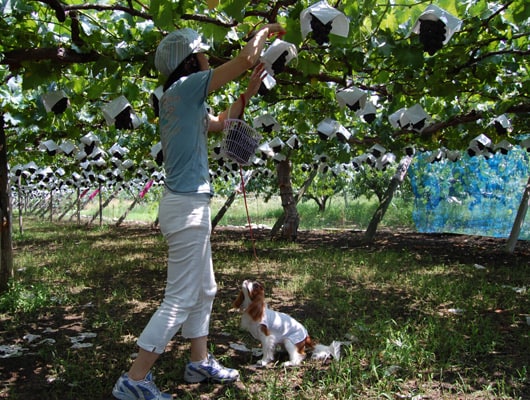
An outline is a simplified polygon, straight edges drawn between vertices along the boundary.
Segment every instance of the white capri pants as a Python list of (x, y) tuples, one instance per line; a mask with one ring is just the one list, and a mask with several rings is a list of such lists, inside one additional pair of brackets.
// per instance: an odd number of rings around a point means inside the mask
[(152, 317), (140, 336), (137, 343), (141, 348), (150, 352), (161, 354), (174, 335), (182, 328), (182, 335), (187, 338), (197, 338), (209, 335), (210, 315), (217, 290), (212, 261), (210, 239), (211, 228), (210, 209), (210, 196), (206, 194), (175, 194), (166, 190), (159, 206), (159, 220), (161, 231), (168, 243), (167, 282), (163, 301)]

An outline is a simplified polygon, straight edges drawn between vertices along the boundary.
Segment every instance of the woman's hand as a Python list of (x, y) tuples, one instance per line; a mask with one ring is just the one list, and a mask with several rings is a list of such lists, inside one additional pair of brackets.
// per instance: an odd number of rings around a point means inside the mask
[(246, 71), (254, 67), (259, 61), (260, 56), (265, 45), (268, 37), (275, 34), (282, 35), (287, 33), (280, 23), (272, 23), (264, 26), (255, 33), (237, 56), (231, 60), (215, 68), (209, 85), (208, 92), (210, 93), (220, 88), (229, 82), (234, 80), (240, 76)]
[(268, 35), (269, 37), (275, 34), (276, 32), (279, 36), (283, 36), (286, 32), (285, 28), (280, 24), (278, 23), (272, 23), (264, 26), (262, 29), (268, 29)]
[(267, 73), (265, 70), (265, 67), (263, 63), (259, 63), (254, 69), (250, 77), (248, 85), (244, 95), (248, 102), (250, 98), (258, 93), (261, 84)]

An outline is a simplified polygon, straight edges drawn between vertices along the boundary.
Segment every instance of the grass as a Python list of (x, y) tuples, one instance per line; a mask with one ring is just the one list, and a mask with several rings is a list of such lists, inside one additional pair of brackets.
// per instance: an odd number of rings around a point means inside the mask
[[(256, 243), (258, 259), (254, 258), (245, 230), (227, 235), (222, 229), (213, 234), (212, 243), (219, 290), (212, 317), (210, 347), (225, 364), (241, 369), (242, 380), (234, 385), (186, 385), (182, 379), (187, 353), (187, 342), (178, 335), (156, 365), (154, 372), (159, 386), (183, 399), (478, 399), (525, 399), (529, 394), (528, 369), (530, 358), (529, 328), (525, 318), (529, 311), (528, 260), (521, 259), (508, 267), (492, 262), (479, 271), (471, 258), (469, 263), (447, 263), (412, 252), (381, 248), (332, 246), (327, 242), (310, 245), (261, 240)], [(0, 297), (0, 346), (21, 346), (21, 356), (1, 359), (0, 367), (0, 398), (21, 399), (33, 398), (46, 399), (108, 399), (115, 380), (128, 367), (136, 349), (135, 341), (163, 295), (167, 247), (160, 233), (145, 226), (91, 226), (52, 222), (26, 217), (24, 233), (14, 233), (16, 276), (9, 291)], [(247, 278), (257, 278), (266, 282), (271, 307), (291, 314), (304, 323), (313, 337), (326, 345), (333, 340), (348, 341), (340, 360), (324, 362), (308, 361), (300, 368), (252, 369), (255, 358), (230, 348), (230, 342), (244, 343), (250, 348), (259, 344), (239, 328), (239, 315), (229, 310), (241, 281)], [(254, 205), (249, 211), (257, 217), (253, 222), (269, 225), (277, 217), (276, 210)], [(362, 212), (342, 217), (346, 227), (363, 227)], [(92, 347), (74, 348), (72, 340), (86, 333), (97, 334), (80, 341)], [(245, 214), (235, 212), (226, 220), (240, 226), (246, 219)], [(40, 335), (34, 342), (28, 343), (27, 334)]]
[[(341, 197), (337, 196), (325, 212), (319, 213), (317, 204), (313, 201), (303, 201), (298, 204), (298, 210), (300, 217), (300, 229), (315, 229), (326, 228), (349, 229), (365, 229), (368, 225), (377, 205), (374, 199), (368, 200), (364, 197), (347, 200)], [(117, 198), (109, 203), (103, 210), (102, 214), (104, 221), (117, 221), (126, 214), (126, 221), (138, 221), (150, 223), (156, 220), (158, 210), (156, 201), (141, 201), (128, 212), (131, 201)], [(274, 197), (266, 202), (260, 197), (249, 194), (247, 198), (248, 216), (253, 224), (269, 226), (273, 226), (282, 213), (281, 201), (279, 197)], [(380, 226), (398, 226), (411, 228), (413, 226), (411, 205), (400, 198), (396, 198), (388, 210)], [(224, 226), (230, 225), (243, 226), (248, 223), (244, 197), (241, 195), (236, 197), (227, 212), (220, 221), (219, 225)], [(97, 215), (92, 224), (99, 224), (99, 205), (97, 201), (91, 201), (81, 212), (85, 220)], [(216, 196), (211, 200), (212, 216), (215, 216), (226, 202), (226, 198)]]

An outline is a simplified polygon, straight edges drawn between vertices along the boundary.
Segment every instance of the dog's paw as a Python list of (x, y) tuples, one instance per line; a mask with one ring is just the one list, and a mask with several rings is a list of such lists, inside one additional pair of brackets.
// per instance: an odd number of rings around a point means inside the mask
[(266, 367), (269, 363), (270, 361), (262, 359), (257, 362), (257, 366), (264, 367)]
[(266, 368), (268, 364), (264, 363), (263, 363), (260, 361), (256, 363), (251, 365), (251, 367), (259, 369), (264, 368)]
[(293, 367), (300, 366), (302, 360), (299, 360), (295, 361), (287, 361), (283, 363), (282, 364), (283, 367)]

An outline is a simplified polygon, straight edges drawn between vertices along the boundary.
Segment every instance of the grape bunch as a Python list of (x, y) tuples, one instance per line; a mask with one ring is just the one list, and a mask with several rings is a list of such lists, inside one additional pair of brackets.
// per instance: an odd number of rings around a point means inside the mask
[(317, 133), (320, 139), (324, 141), (325, 141), (329, 139), (329, 135), (323, 132), (319, 131), (317, 131)]
[(213, 148), (214, 155), (215, 153), (218, 156), (222, 155), (221, 154), (221, 147), (222, 146), (218, 145)]
[(153, 93), (151, 95), (151, 100), (154, 112), (156, 117), (160, 116), (159, 115), (159, 101), (157, 96)]
[(68, 98), (64, 97), (63, 96), (51, 109), (51, 110), (55, 115), (61, 114), (65, 111), (68, 105)]
[(337, 132), (336, 137), (337, 137), (337, 141), (341, 143), (347, 143), (348, 139), (342, 132)]
[(361, 109), (360, 101), (359, 100), (352, 104), (347, 104), (347, 106), (350, 110), (355, 112)]
[(262, 82), (259, 88), (258, 93), (259, 95), (264, 96), (268, 94), (269, 92), (269, 90), (263, 82)]
[(376, 114), (374, 113), (366, 113), (368, 114), (363, 114), (362, 117), (366, 123), (371, 123), (375, 120), (376, 116)]
[(46, 149), (46, 151), (49, 156), (53, 156), (57, 154), (57, 150), (53, 149), (55, 150)]
[(273, 123), (269, 125), (267, 125), (264, 123), (262, 123), (262, 128), (265, 133), (271, 133), (273, 130), (275, 124)]
[(164, 159), (163, 155), (163, 151), (161, 149), (157, 154), (155, 159), (155, 163), (159, 166), (161, 166), (163, 163)]
[(425, 126), (426, 122), (426, 121), (425, 117), (414, 124), (412, 124), (412, 129), (416, 131), (421, 132)]
[(503, 126), (501, 122), (497, 121), (495, 121), (494, 124), (494, 128), (496, 129), (497, 133), (501, 135), (505, 135), (507, 132), (508, 131), (506, 127)]
[(428, 52), (432, 57), (435, 53), (442, 48), (446, 33), (446, 25), (440, 20), (433, 21), (431, 20), (420, 20), (420, 25), (419, 40), (423, 45), (424, 51)]
[(499, 150), (501, 154), (506, 155), (508, 154), (509, 150), (509, 149), (502, 147), (504, 148), (500, 148)]
[(467, 154), (471, 157), (473, 157), (477, 155), (477, 151), (474, 149), (470, 147), (467, 150)]
[(272, 63), (271, 67), (274, 73), (274, 75), (281, 73), (284, 69), (286, 65), (287, 61), (288, 51), (286, 50)]
[(84, 152), (88, 155), (92, 154), (96, 146), (96, 144), (97, 143), (93, 142), (89, 144), (84, 146)]
[(281, 152), (282, 148), (282, 146), (281, 145), (277, 145), (277, 146), (272, 147), (272, 149), (274, 153), (278, 153)]
[(128, 106), (118, 114), (115, 118), (115, 125), (116, 129), (132, 129), (133, 125), (131, 117), (131, 108), (132, 107)]
[(312, 36), (315, 41), (320, 45), (322, 45), (329, 42), (329, 34), (332, 28), (332, 20), (325, 24), (322, 23), (315, 15), (311, 14), (311, 18), (310, 25), (312, 29)]

